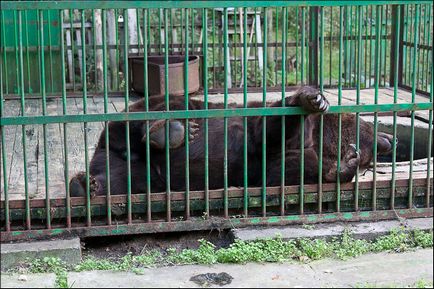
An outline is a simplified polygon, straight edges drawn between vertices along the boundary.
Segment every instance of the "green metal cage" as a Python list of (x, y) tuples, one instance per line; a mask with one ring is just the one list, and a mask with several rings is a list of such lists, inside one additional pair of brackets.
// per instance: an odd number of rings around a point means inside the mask
[[(432, 216), (433, 179), (432, 175), (433, 71), (433, 5), (431, 1), (366, 1), (354, 3), (342, 1), (2, 1), (1, 18), (0, 121), (1, 133), (1, 241), (75, 235), (80, 237), (241, 227), (251, 225), (277, 225), (299, 223), (376, 220), (404, 217)], [(342, 114), (356, 114), (356, 149), (360, 141), (359, 119), (371, 116), (375, 145), (383, 116), (391, 118), (390, 128), (394, 138), (389, 172), (381, 169), (381, 161), (374, 157), (370, 172), (357, 172), (353, 182), (341, 183), (338, 176), (335, 183), (326, 183), (322, 176), (323, 169), (324, 123), (322, 114), (319, 129), (318, 184), (305, 184), (305, 145), (300, 146), (300, 182), (296, 185), (285, 185), (286, 117), (299, 114), (301, 122), (300, 144), (304, 144), (304, 122), (308, 112), (300, 107), (285, 107), (285, 99), (297, 86), (315, 86), (332, 102), (327, 114), (338, 114), (339, 123), (337, 155), (341, 157)], [(106, 195), (91, 196), (90, 160), (100, 133), (111, 122), (125, 122), (127, 175), (128, 180), (124, 195), (112, 195), (109, 187)], [(204, 145), (203, 189), (197, 192), (190, 189), (190, 161), (190, 144), (185, 142), (185, 191), (171, 190), (171, 153), (168, 128), (170, 120), (181, 120), (188, 129), (190, 119), (203, 119)], [(147, 184), (141, 193), (132, 194), (131, 162), (135, 159), (130, 150), (130, 124), (135, 121), (146, 121), (145, 164), (142, 171)], [(165, 120), (164, 175), (165, 190), (152, 193), (151, 178), (150, 121)], [(267, 187), (267, 118), (281, 116), (281, 182), (279, 187)], [(228, 139), (230, 135), (228, 120), (234, 117), (243, 117), (243, 162), (238, 165), (243, 172), (242, 187), (231, 187), (228, 174)], [(258, 116), (262, 122), (261, 187), (249, 185), (248, 120)], [(164, 109), (154, 112), (150, 107), (148, 57), (161, 57), (164, 64)], [(183, 79), (185, 110), (170, 110), (169, 58), (172, 54), (183, 58)], [(222, 188), (210, 190), (209, 144), (220, 141), (224, 152)], [(401, 118), (409, 121), (406, 152), (408, 163), (403, 170), (396, 141)], [(200, 91), (189, 95), (189, 58), (192, 54), (199, 57)], [(132, 91), (131, 61), (133, 57), (143, 59), (143, 91)], [(86, 197), (71, 197), (69, 184), (71, 176), (81, 170), (85, 172)], [(209, 139), (210, 119), (225, 119), (222, 140)], [(143, 98), (145, 111), (129, 112), (129, 104)], [(192, 98), (202, 99), (205, 109), (189, 109), (188, 102)], [(251, 100), (262, 103), (258, 108), (247, 107)], [(214, 102), (224, 103), (221, 109), (208, 108)], [(104, 142), (109, 147), (109, 130), (104, 130)], [(266, 106), (270, 100), (282, 103), (279, 107)], [(109, 157), (106, 157), (106, 174), (110, 176)], [(338, 156), (336, 165), (339, 172), (342, 160)], [(372, 154), (377, 156), (377, 146), (373, 145)], [(239, 107), (230, 107), (231, 102), (237, 102)], [(189, 131), (185, 129), (185, 139), (189, 139)], [(422, 154), (424, 161), (415, 160)], [(414, 140), (422, 134), (422, 141)]]

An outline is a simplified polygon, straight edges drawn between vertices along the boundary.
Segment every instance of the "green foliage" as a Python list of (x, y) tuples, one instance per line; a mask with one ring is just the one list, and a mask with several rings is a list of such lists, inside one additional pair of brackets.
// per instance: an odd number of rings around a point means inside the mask
[(65, 263), (58, 258), (54, 257), (45, 257), (42, 259), (36, 259), (31, 262), (28, 269), (30, 273), (54, 273), (56, 276), (56, 287), (61, 288), (68, 288), (67, 275), (67, 267)]
[(354, 239), (348, 231), (345, 231), (340, 242), (336, 240), (333, 245), (334, 249), (334, 254), (340, 259), (346, 260), (345, 259), (357, 257), (361, 255), (369, 252), (372, 244), (368, 241), (363, 239)]
[(211, 243), (205, 240), (199, 240), (200, 244), (199, 248), (197, 250), (189, 249), (185, 249), (178, 253), (173, 249), (169, 249), (167, 258), (168, 262), (176, 264), (213, 264), (217, 262), (217, 257), (215, 253), (215, 246)]
[(296, 255), (297, 250), (294, 241), (284, 241), (279, 237), (273, 239), (269, 239), (259, 240), (255, 242), (250, 242), (236, 241), (227, 249), (221, 248), (217, 253), (218, 259), (220, 263), (235, 263), (258, 262), (280, 262), (288, 260)]
[(83, 271), (98, 270), (128, 271), (136, 268), (151, 267), (156, 264), (161, 257), (160, 253), (156, 251), (151, 251), (140, 255), (134, 256), (130, 253), (129, 253), (123, 257), (118, 261), (106, 259), (97, 259), (93, 257), (89, 257), (75, 267), (74, 270), (79, 272)]
[(407, 251), (411, 248), (416, 247), (413, 238), (407, 233), (401, 229), (393, 229), (391, 233), (385, 236), (379, 237), (373, 245), (372, 251), (375, 252), (387, 251), (391, 251), (402, 252)]
[(333, 251), (333, 244), (331, 244), (321, 239), (310, 240), (308, 239), (301, 239), (299, 242), (299, 246), (302, 256), (305, 256), (309, 258), (309, 259), (316, 260), (331, 256)]
[(433, 233), (432, 229), (429, 233), (424, 232), (420, 230), (413, 231), (414, 241), (417, 247), (427, 248), (429, 247), (433, 247)]

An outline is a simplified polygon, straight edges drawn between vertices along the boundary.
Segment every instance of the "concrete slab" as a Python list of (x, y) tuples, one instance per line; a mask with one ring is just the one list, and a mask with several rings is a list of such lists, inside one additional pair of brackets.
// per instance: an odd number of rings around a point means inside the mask
[(386, 221), (359, 223), (344, 223), (322, 224), (311, 226), (296, 225), (292, 226), (265, 228), (249, 228), (233, 229), (232, 231), (235, 239), (239, 239), (245, 241), (253, 241), (257, 239), (272, 238), (279, 235), (286, 240), (301, 238), (324, 238), (328, 239), (340, 236), (346, 229), (350, 230), (355, 238), (373, 239), (379, 236), (384, 235), (391, 231), (394, 228), (398, 228), (404, 225), (407, 230), (413, 230), (417, 229), (424, 230), (428, 230), (433, 229), (433, 218), (418, 218), (416, 219), (410, 219), (399, 221)]
[(317, 273), (316, 277), (318, 277), (323, 286), (344, 287), (355, 285), (358, 287), (391, 287), (402, 288), (413, 284), (421, 279), (432, 282), (433, 278), (433, 273), (432, 269), (433, 263), (433, 249), (421, 250), (397, 254), (384, 253), (378, 254), (368, 254), (355, 259), (346, 261), (326, 260), (311, 263), (311, 268)]
[(65, 263), (73, 265), (78, 264), (81, 260), (81, 247), (79, 238), (73, 238), (75, 239), (63, 240), (56, 240), (33, 242), (20, 243), (2, 244), (1, 247), (1, 271), (5, 271), (10, 268), (21, 264), (25, 262), (27, 258), (30, 259), (49, 257), (57, 257), (64, 261)]
[(68, 284), (76, 288), (92, 288), (103, 287), (130, 288), (167, 287), (172, 288), (201, 287), (197, 284), (192, 282), (190, 278), (199, 274), (227, 272), (226, 273), (233, 277), (232, 283), (225, 286), (230, 287), (269, 288), (273, 287), (316, 288), (329, 286), (336, 287), (348, 287), (363, 286), (369, 284), (375, 284), (387, 286), (397, 285), (402, 286), (409, 286), (422, 279), (432, 282), (433, 278), (432, 266), (433, 262), (433, 249), (427, 249), (399, 254), (384, 253), (367, 255), (346, 261), (328, 260), (318, 261), (307, 264), (293, 263), (277, 263), (233, 265), (221, 264), (209, 266), (201, 266), (195, 265), (167, 267), (152, 269), (145, 269), (142, 275), (126, 272), (97, 271), (76, 273), (68, 273)]
[(54, 273), (36, 274), (23, 275), (15, 274), (11, 274), (1, 273), (1, 288), (55, 288), (55, 281), (56, 277)]

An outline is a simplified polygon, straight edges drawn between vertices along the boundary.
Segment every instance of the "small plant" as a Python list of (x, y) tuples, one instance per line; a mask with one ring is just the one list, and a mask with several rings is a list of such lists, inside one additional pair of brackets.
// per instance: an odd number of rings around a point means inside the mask
[(67, 275), (67, 267), (65, 263), (58, 258), (54, 257), (45, 257), (42, 259), (36, 259), (31, 262), (28, 269), (30, 273), (54, 273), (56, 276), (56, 287), (61, 288), (68, 288)]
[(371, 247), (371, 242), (361, 239), (354, 239), (349, 231), (345, 229), (341, 242), (335, 241), (333, 245), (335, 255), (340, 259), (346, 260), (345, 259), (357, 257), (370, 251)]
[(373, 245), (372, 251), (376, 252), (387, 251), (391, 251), (402, 252), (407, 251), (411, 248), (416, 247), (413, 238), (407, 233), (402, 229), (393, 229), (390, 234), (381, 237), (376, 240)]
[(176, 264), (213, 264), (217, 262), (217, 258), (215, 254), (215, 246), (211, 243), (203, 239), (199, 240), (200, 245), (197, 250), (189, 249), (184, 249), (178, 254), (175, 249), (168, 249), (168, 254), (167, 258), (169, 262)]
[(424, 232), (420, 230), (415, 230), (413, 233), (414, 241), (417, 247), (425, 248), (432, 247), (433, 247), (433, 233), (432, 229), (429, 233)]
[(331, 244), (324, 240), (320, 239), (311, 240), (307, 239), (300, 239), (299, 242), (299, 248), (302, 253), (303, 254), (310, 259), (315, 260), (316, 260), (331, 256), (333, 251), (333, 244)]

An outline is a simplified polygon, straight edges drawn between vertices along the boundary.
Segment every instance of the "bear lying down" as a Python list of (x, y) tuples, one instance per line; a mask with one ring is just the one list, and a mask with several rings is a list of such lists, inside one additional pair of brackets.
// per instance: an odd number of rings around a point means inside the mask
[[(338, 115), (332, 114), (324, 114), (323, 149), (323, 168), (322, 173), (324, 182), (336, 182), (338, 172), (341, 182), (350, 182), (356, 173), (357, 166), (367, 168), (373, 159), (373, 130), (371, 125), (360, 119), (360, 136), (359, 151), (355, 150), (356, 136), (356, 116), (351, 114), (342, 114), (341, 168), (337, 173)], [(152, 192), (166, 191), (165, 120), (149, 121), (149, 136), (146, 135), (146, 121), (130, 121), (131, 193), (145, 193), (147, 187), (146, 142), (149, 138), (150, 150), (150, 183)], [(203, 119), (190, 119), (188, 123), (184, 120), (170, 120), (169, 125), (170, 167), (170, 189), (176, 191), (184, 191), (186, 182), (185, 173), (186, 160), (185, 153), (185, 130), (188, 130), (190, 169), (190, 190), (203, 190), (205, 186), (205, 132)], [(125, 194), (127, 190), (128, 169), (127, 160), (125, 122), (109, 122), (109, 149), (105, 145), (105, 129), (102, 133), (90, 164), (90, 188), (91, 196), (106, 195), (109, 183), (111, 195)], [(318, 149), (320, 113), (328, 110), (329, 104), (326, 98), (316, 89), (309, 87), (302, 87), (293, 96), (285, 98), (285, 106), (301, 106), (310, 113), (304, 117), (304, 176), (306, 184), (318, 182)], [(230, 117), (228, 121), (228, 149), (227, 154), (228, 186), (243, 187), (244, 136), (243, 117)], [(277, 186), (281, 184), (281, 158), (282, 116), (267, 116), (266, 121), (266, 154), (267, 164), (266, 186)], [(222, 189), (224, 182), (224, 151), (223, 147), (224, 125), (224, 118), (209, 118), (209, 189)], [(285, 116), (286, 131), (285, 136), (285, 185), (298, 185), (300, 178), (300, 132), (301, 116)], [(262, 186), (262, 148), (263, 116), (247, 117), (248, 182), (250, 187)], [(81, 171), (70, 180), (70, 196), (84, 196), (86, 191), (86, 175)], [(392, 149), (392, 136), (379, 131), (377, 138), (378, 154), (388, 154)], [(149, 101), (150, 110), (155, 111), (165, 110), (164, 97), (151, 97)], [(170, 103), (170, 110), (185, 110), (184, 99), (172, 99)], [(189, 110), (204, 109), (204, 102), (197, 100), (189, 100)], [(144, 111), (144, 101), (140, 100), (129, 107), (130, 112)], [(106, 159), (108, 155), (110, 166), (110, 182), (107, 181), (106, 168)], [(224, 104), (210, 104), (209, 109), (222, 109)], [(262, 102), (250, 102), (248, 107), (262, 107)], [(270, 104), (271, 108), (281, 106), (281, 100)], [(232, 104), (230, 108), (241, 107)]]

